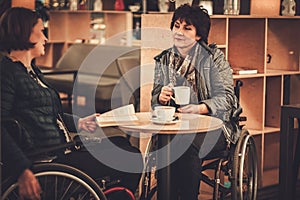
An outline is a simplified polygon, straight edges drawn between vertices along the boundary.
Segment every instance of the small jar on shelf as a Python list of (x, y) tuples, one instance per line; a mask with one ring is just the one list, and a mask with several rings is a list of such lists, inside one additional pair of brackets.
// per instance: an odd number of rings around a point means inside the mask
[(168, 12), (169, 6), (169, 1), (167, 0), (158, 0), (158, 5), (160, 13), (161, 12)]
[(283, 0), (281, 6), (281, 15), (286, 16), (294, 16), (296, 13), (296, 4), (294, 0)]
[(227, 15), (239, 15), (240, 11), (240, 0), (224, 0), (224, 14)]
[(86, 0), (79, 0), (78, 5), (78, 9), (81, 10), (86, 10), (87, 8), (87, 4)]
[(119, 11), (123, 11), (125, 7), (124, 6), (124, 1), (122, 0), (116, 0), (114, 6), (115, 10)]
[(103, 5), (102, 0), (96, 0), (94, 1), (93, 10), (96, 11), (102, 11), (103, 7)]
[(75, 11), (73, 10), (77, 10), (77, 0), (70, 0), (70, 10)]
[(205, 8), (208, 12), (209, 15), (212, 15), (213, 13), (213, 1), (211, 0), (200, 0), (200, 3), (199, 4)]

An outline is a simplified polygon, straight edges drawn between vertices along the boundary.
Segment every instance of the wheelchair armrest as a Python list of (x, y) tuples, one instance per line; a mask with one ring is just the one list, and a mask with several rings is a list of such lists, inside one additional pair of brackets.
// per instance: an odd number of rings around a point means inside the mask
[(76, 144), (76, 143), (72, 141), (70, 142), (59, 145), (52, 146), (47, 148), (45, 148), (38, 150), (35, 151), (30, 153), (26, 153), (27, 156), (30, 157), (38, 157), (39, 155), (48, 154), (46, 153), (56, 152), (60, 150), (68, 149), (72, 149), (75, 148)]
[[(35, 163), (50, 162), (56, 158), (55, 152), (61, 151), (62, 152), (65, 150), (73, 150), (77, 148), (78, 143), (76, 141), (72, 141), (70, 142), (45, 148), (37, 150), (25, 151), (24, 154), (31, 160)], [(16, 119), (10, 118), (4, 118), (0, 120), (2, 121), (1, 122), (9, 133), (18, 146), (22, 145), (22, 126)]]
[(237, 119), (239, 118), (239, 116), (243, 111), (241, 107), (240, 107), (236, 110), (235, 110), (232, 116), (232, 118)]
[[(26, 153), (26, 154), (33, 162), (34, 163), (50, 163), (57, 158), (57, 156), (55, 152), (57, 152), (59, 151), (63, 153), (64, 151), (68, 153), (71, 150), (75, 150), (76, 148), (76, 143), (72, 141), (67, 143), (59, 145), (58, 145), (51, 147), (45, 148), (38, 150), (32, 151), (34, 152)], [(51, 154), (52, 153), (54, 154)]]
[(245, 116), (241, 116), (240, 118), (239, 116), (239, 121), (247, 121), (247, 117)]
[(1, 124), (2, 126), (3, 124), (7, 131), (11, 133), (11, 137), (14, 139), (17, 144), (20, 144), (22, 140), (22, 127), (20, 123), (15, 119), (11, 118), (4, 118), (2, 119), (1, 120)]
[(235, 111), (232, 116), (233, 121), (238, 122), (245, 121), (248, 119), (244, 116), (240, 116), (240, 115), (243, 111), (241, 107), (240, 107), (236, 110)]

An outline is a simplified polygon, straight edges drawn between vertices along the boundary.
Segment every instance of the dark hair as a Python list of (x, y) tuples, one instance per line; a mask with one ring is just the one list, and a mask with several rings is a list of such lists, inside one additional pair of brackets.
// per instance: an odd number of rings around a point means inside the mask
[(30, 36), (33, 28), (37, 23), (40, 16), (34, 11), (26, 8), (18, 7), (10, 8), (4, 12), (0, 19), (0, 51), (5, 51), (9, 53), (12, 50), (27, 50), (34, 47), (35, 44), (30, 42)]
[(210, 29), (210, 18), (208, 13), (206, 9), (205, 9), (201, 6), (192, 5), (192, 6), (188, 4), (183, 4), (175, 10), (172, 19), (170, 27), (171, 29), (172, 30), (176, 21), (179, 19), (182, 23), (184, 20), (187, 24), (195, 26), (196, 30), (196, 35), (201, 37), (201, 39), (199, 40), (205, 41), (203, 42), (208, 43), (208, 37)]

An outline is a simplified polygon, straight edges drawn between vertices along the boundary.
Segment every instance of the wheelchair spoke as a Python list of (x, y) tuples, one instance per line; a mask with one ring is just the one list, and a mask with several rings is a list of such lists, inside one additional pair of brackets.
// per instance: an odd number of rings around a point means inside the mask
[[(61, 196), (61, 200), (65, 199), (67, 198), (65, 198), (69, 191), (69, 190), (73, 183), (73, 181), (71, 181), (67, 186), (63, 195)], [(69, 193), (69, 195), (70, 195), (70, 194)]]
[(8, 200), (18, 200), (19, 198), (19, 196), (17, 190), (13, 191), (7, 199)]

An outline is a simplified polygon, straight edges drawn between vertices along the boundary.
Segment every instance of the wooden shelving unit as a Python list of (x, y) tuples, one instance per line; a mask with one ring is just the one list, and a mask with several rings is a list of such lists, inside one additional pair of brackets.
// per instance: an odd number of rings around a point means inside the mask
[(132, 19), (132, 13), (128, 11), (105, 11), (97, 12), (89, 10), (68, 11), (64, 10), (59, 10), (55, 11), (50, 11), (50, 17), (48, 29), (48, 42), (46, 46), (46, 55), (37, 59), (37, 65), (49, 67), (53, 67), (69, 46), (78, 41), (89, 41), (95, 37), (92, 32), (91, 23), (93, 17), (97, 16), (103, 18), (103, 24), (105, 24), (105, 39), (108, 40), (109, 44), (117, 45), (121, 45), (121, 38), (125, 38), (127, 46), (131, 41)]
[[(247, 116), (246, 126), (255, 137), (258, 152), (260, 177), (259, 182), (260, 187), (278, 183), (279, 149), (280, 113), (280, 107), (285, 103), (300, 103), (300, 55), (299, 50), (300, 42), (298, 38), (300, 34), (300, 17), (264, 16), (253, 16), (249, 15), (237, 16), (213, 15), (211, 21), (211, 30), (209, 39), (209, 43), (215, 42), (218, 46), (225, 54), (233, 69), (239, 67), (250, 67), (258, 70), (258, 73), (253, 75), (234, 75), (234, 80), (243, 80), (243, 85), (241, 91), (241, 104), (243, 108), (243, 115)], [(154, 71), (154, 62), (153, 57), (159, 53), (164, 49), (171, 47), (172, 43), (169, 26), (171, 19), (172, 13), (164, 14), (143, 14), (142, 17), (141, 81), (141, 111), (150, 111), (150, 102)], [(274, 177), (269, 180), (270, 176)]]

